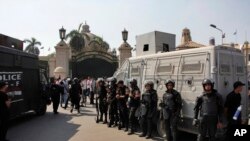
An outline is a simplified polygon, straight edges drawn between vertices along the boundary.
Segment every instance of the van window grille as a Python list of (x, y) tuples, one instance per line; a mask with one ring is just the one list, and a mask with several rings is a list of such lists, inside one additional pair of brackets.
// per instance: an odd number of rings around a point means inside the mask
[(221, 64), (220, 67), (220, 72), (223, 73), (230, 73), (230, 65), (226, 64)]
[(182, 67), (181, 71), (182, 69), (182, 73), (202, 73), (203, 69), (203, 64), (201, 63), (197, 63), (195, 64), (183, 64)]
[(236, 67), (236, 71), (239, 75), (240, 74), (244, 73), (244, 69), (243, 66), (238, 66)]
[(123, 80), (124, 78), (125, 73), (124, 72), (120, 72), (119, 74), (118, 72), (117, 79), (118, 80)]
[(174, 67), (170, 66), (159, 66), (157, 70), (158, 73), (168, 73), (172, 72), (172, 68)]
[(139, 75), (139, 68), (131, 68), (131, 75)]

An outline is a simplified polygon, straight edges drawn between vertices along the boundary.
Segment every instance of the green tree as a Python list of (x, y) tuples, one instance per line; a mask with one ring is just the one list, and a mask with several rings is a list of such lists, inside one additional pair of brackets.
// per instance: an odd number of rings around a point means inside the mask
[(25, 49), (25, 52), (32, 53), (38, 55), (40, 54), (39, 46), (41, 46), (41, 42), (36, 39), (33, 37), (32, 36), (31, 40), (27, 39), (24, 40), (25, 43), (29, 43), (28, 44)]
[(76, 31), (76, 29), (75, 29), (71, 31), (66, 35), (66, 39), (70, 39), (69, 42), (70, 46), (77, 50), (79, 50), (83, 47), (85, 47), (85, 38), (89, 40), (89, 36), (87, 34), (83, 33), (80, 32), (81, 26), (82, 28), (83, 23), (81, 23)]

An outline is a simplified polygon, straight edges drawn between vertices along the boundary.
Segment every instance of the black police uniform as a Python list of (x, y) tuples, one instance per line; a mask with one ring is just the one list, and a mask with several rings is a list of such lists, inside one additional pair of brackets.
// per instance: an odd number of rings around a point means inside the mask
[(231, 92), (227, 95), (225, 103), (224, 108), (227, 108), (227, 112), (226, 117), (228, 122), (227, 127), (228, 128), (226, 134), (226, 140), (230, 140), (228, 139), (232, 136), (230, 136), (230, 132), (232, 132), (231, 130), (231, 126), (236, 125), (242, 124), (241, 123), (241, 112), (239, 115), (237, 120), (234, 120), (233, 117), (235, 113), (237, 110), (237, 109), (241, 104), (241, 95), (236, 93), (233, 91)]
[(109, 106), (108, 108), (109, 112), (109, 117), (110, 121), (108, 126), (111, 127), (114, 123), (116, 127), (117, 125), (118, 120), (119, 122), (119, 117), (118, 113), (117, 104), (116, 94), (117, 86), (116, 84), (111, 84), (111, 88), (110, 86), (111, 93), (108, 98)]
[(2, 92), (0, 92), (0, 141), (2, 141), (6, 140), (6, 136), (8, 128), (9, 116), (9, 109), (6, 104), (6, 101), (8, 101), (8, 97), (6, 93)]
[(126, 96), (123, 98), (119, 98), (117, 101), (118, 108), (119, 112), (119, 125), (118, 129), (124, 128), (125, 126), (125, 130), (128, 130), (129, 119), (128, 118), (128, 109), (126, 104), (128, 99), (128, 96), (126, 94), (126, 88), (128, 87), (125, 86), (117, 88), (119, 89), (119, 92), (120, 96)]
[(200, 111), (200, 121), (199, 134), (197, 140), (200, 141), (204, 141), (207, 135), (207, 133), (211, 141), (216, 141), (215, 136), (217, 129), (217, 124), (219, 119), (220, 123), (222, 119), (223, 107), (222, 103), (222, 98), (220, 94), (218, 94), (216, 90), (214, 90), (209, 94), (203, 91), (203, 94), (197, 98), (194, 110), (194, 119), (197, 119), (199, 111)]
[(227, 118), (228, 124), (232, 125), (235, 124), (241, 124), (241, 114), (239, 114), (239, 116), (237, 120), (233, 120), (233, 117), (235, 113), (237, 110), (237, 109), (241, 104), (241, 95), (239, 94), (237, 94), (233, 91), (227, 95), (224, 107), (228, 109), (227, 112)]
[(132, 96), (130, 96), (130, 100), (128, 104), (129, 106), (129, 125), (130, 131), (129, 135), (130, 134), (134, 133), (136, 126), (137, 120), (135, 114), (137, 109), (140, 105), (140, 97), (135, 97), (135, 96), (137, 92), (140, 93), (140, 91), (138, 87), (139, 86), (134, 86), (133, 88), (132, 86), (131, 94), (132, 92)]
[(164, 121), (165, 121), (166, 137), (168, 141), (174, 140), (172, 141), (177, 141), (177, 125), (180, 113), (182, 106), (182, 101), (180, 93), (175, 90), (168, 90), (163, 96), (163, 103), (160, 104), (163, 109), (162, 109)]
[(107, 102), (107, 94), (106, 87), (103, 85), (99, 87), (98, 92), (99, 105), (99, 109), (101, 114), (100, 117), (100, 121), (103, 121), (103, 113), (105, 118), (104, 120), (104, 123), (107, 123), (107, 109), (108, 111), (107, 107), (108, 109)]
[(51, 84), (50, 87), (49, 91), (51, 99), (53, 103), (53, 111), (55, 114), (59, 113), (57, 112), (60, 100), (60, 94), (63, 93), (63, 90), (59, 85), (55, 84)]
[(152, 89), (152, 90), (147, 91), (142, 94), (141, 107), (141, 125), (142, 133), (141, 137), (144, 136), (151, 137), (153, 124), (153, 118), (155, 114), (156, 116), (157, 110), (157, 103), (158, 99), (156, 90)]
[(82, 91), (81, 87), (79, 83), (73, 83), (71, 86), (70, 90), (69, 88), (69, 93), (71, 101), (71, 105), (72, 107), (71, 111), (72, 113), (75, 106), (75, 110), (76, 108), (79, 114), (80, 112), (80, 95), (82, 92)]

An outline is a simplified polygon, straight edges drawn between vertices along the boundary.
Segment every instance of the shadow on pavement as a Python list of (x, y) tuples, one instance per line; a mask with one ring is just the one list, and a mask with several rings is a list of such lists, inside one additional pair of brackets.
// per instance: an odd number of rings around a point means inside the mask
[(7, 139), (11, 140), (12, 141), (67, 141), (79, 131), (77, 129), (81, 126), (71, 122), (72, 116), (71, 116), (67, 114), (60, 113), (56, 115), (51, 112), (47, 112), (44, 116), (36, 116), (33, 114), (29, 114), (16, 119), (11, 121), (11, 125), (9, 130), (8, 132)]

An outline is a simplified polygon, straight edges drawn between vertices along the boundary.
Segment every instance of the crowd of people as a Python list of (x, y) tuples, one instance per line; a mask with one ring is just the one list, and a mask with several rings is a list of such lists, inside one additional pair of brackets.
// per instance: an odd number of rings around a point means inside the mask
[[(77, 78), (59, 81), (61, 82), (52, 81), (56, 85), (61, 87), (61, 93), (69, 92), (69, 97), (65, 98), (63, 95), (61, 102), (65, 102), (64, 108), (66, 108), (68, 99), (71, 99), (71, 113), (75, 109), (80, 112), (79, 108), (86, 101), (86, 97), (90, 96), (90, 105), (95, 103), (97, 112), (96, 122), (105, 124), (109, 127), (118, 127), (119, 130), (123, 129), (126, 133), (128, 130), (128, 135), (134, 134), (136, 130), (140, 127), (141, 131), (140, 137), (146, 137), (147, 139), (152, 137), (153, 121), (156, 115), (158, 115), (157, 109), (158, 103), (158, 97), (157, 92), (154, 88), (154, 81), (145, 81), (144, 86), (144, 92), (141, 93), (141, 91), (137, 85), (137, 79), (131, 79), (128, 86), (124, 85), (124, 81), (122, 80), (117, 81), (116, 78), (102, 79), (94, 80), (89, 77), (79, 81)], [(245, 121), (241, 121), (241, 114), (239, 114), (236, 120), (232, 118), (237, 110), (240, 105), (241, 107), (241, 98), (240, 94), (244, 85), (246, 85), (239, 81), (234, 83), (234, 89), (227, 97), (224, 106), (221, 95), (214, 89), (214, 83), (208, 79), (204, 79), (202, 83), (204, 91), (197, 99), (195, 104), (193, 125), (199, 127), (198, 141), (203, 141), (208, 135), (211, 141), (215, 140), (215, 135), (218, 128), (223, 128), (222, 119), (224, 112), (228, 121), (228, 127), (237, 124), (241, 124)], [(177, 127), (182, 107), (182, 101), (181, 94), (174, 89), (176, 83), (172, 80), (166, 80), (165, 82), (166, 90), (159, 105), (161, 109), (160, 118), (164, 120), (165, 125), (166, 139), (169, 141), (177, 141)], [(56, 99), (52, 93), (51, 97), (53, 102), (54, 111), (56, 115), (60, 99), (59, 95)], [(53, 83), (52, 84), (52, 91), (54, 88)]]
[[(128, 86), (125, 85), (123, 80), (116, 81), (118, 80), (115, 78), (101, 79), (95, 80), (89, 77), (85, 79), (80, 80), (76, 78), (72, 79), (66, 78), (62, 80), (53, 78), (50, 79), (50, 84), (46, 88), (48, 95), (48, 105), (52, 102), (54, 114), (58, 114), (58, 109), (59, 105), (64, 109), (68, 108), (68, 102), (71, 101), (70, 111), (71, 113), (75, 110), (80, 113), (80, 106), (86, 106), (87, 97), (89, 97), (90, 104), (95, 104), (97, 112), (96, 122), (106, 124), (109, 128), (114, 127), (118, 127), (118, 130), (124, 129), (124, 131), (129, 135), (133, 135), (139, 126), (141, 130), (140, 137), (144, 137), (147, 139), (152, 138), (153, 125), (155, 116), (159, 113), (156, 107), (161, 106), (160, 119), (164, 120), (165, 126), (166, 139), (169, 141), (177, 141), (177, 127), (182, 107), (182, 101), (181, 94), (174, 89), (176, 83), (172, 80), (166, 80), (165, 82), (166, 90), (162, 97), (162, 101), (158, 103), (158, 97), (157, 92), (154, 88), (154, 81), (144, 81), (144, 90), (142, 93), (138, 86), (136, 79), (131, 79)], [(193, 125), (199, 127), (199, 134), (197, 140), (202, 141), (209, 137), (211, 141), (215, 141), (215, 135), (218, 128), (223, 128), (222, 119), (223, 113), (227, 118), (228, 123), (227, 127), (229, 128), (234, 125), (247, 123), (241, 120), (241, 114), (235, 114), (238, 112), (241, 105), (241, 94), (244, 84), (238, 80), (233, 84), (234, 89), (231, 93), (227, 95), (225, 103), (222, 101), (222, 97), (214, 88), (214, 83), (208, 79), (204, 79), (202, 83), (204, 92), (197, 98), (194, 108), (194, 114)], [(5, 82), (0, 82), (0, 138), (1, 141), (5, 139), (8, 127), (6, 123), (7, 123), (9, 116), (8, 110), (11, 103), (7, 95), (8, 84)], [(229, 137), (229, 132), (227, 132), (227, 137)]]

